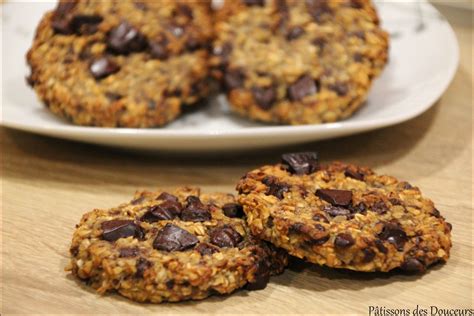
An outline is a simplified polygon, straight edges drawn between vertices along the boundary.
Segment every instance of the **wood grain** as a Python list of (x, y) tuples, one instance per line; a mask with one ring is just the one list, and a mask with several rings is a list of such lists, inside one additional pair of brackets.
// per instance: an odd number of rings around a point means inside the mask
[[(2, 205), (2, 314), (75, 313), (87, 314), (104, 313), (153, 313), (286, 314), (295, 313), (318, 314), (367, 314), (369, 305), (414, 309), (418, 305), (427, 308), (431, 305), (452, 308), (473, 308), (472, 278), (473, 266), (472, 219), (472, 82), (472, 17), (470, 12), (441, 8), (455, 28), (461, 47), (461, 65), (453, 82), (446, 93), (432, 109), (415, 119), (397, 126), (356, 136), (271, 151), (235, 154), (222, 157), (143, 155), (47, 138), (0, 128), (2, 156)], [(255, 292), (242, 291), (226, 297), (215, 297), (199, 302), (155, 305), (134, 303), (113, 294), (101, 297), (65, 273), (64, 268), (68, 261), (68, 248), (73, 229), (83, 213), (97, 207), (109, 207), (129, 199), (137, 188), (171, 187), (186, 184), (202, 186), (207, 192), (214, 190), (232, 192), (239, 177), (252, 168), (277, 160), (281, 153), (290, 150), (318, 150), (326, 161), (336, 159), (370, 166), (382, 173), (390, 174), (419, 186), (426, 195), (432, 198), (453, 227), (453, 246), (451, 259), (444, 265), (438, 265), (422, 276), (368, 274), (347, 272), (306, 265), (295, 267), (274, 278), (266, 290)]]

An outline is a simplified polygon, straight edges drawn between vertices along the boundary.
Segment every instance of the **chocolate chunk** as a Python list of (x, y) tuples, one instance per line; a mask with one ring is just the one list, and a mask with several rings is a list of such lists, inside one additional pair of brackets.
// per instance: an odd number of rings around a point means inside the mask
[(317, 196), (325, 201), (330, 203), (334, 206), (347, 206), (351, 203), (352, 199), (352, 191), (346, 190), (321, 189), (316, 190), (316, 196)]
[(181, 219), (185, 221), (200, 222), (207, 221), (211, 220), (211, 214), (207, 206), (202, 203), (198, 197), (194, 196), (188, 196), (186, 199), (187, 204), (185, 208), (181, 214)]
[(143, 258), (139, 258), (136, 263), (136, 272), (135, 276), (139, 278), (143, 278), (144, 275), (146, 270), (153, 266), (153, 263)]
[(223, 211), (226, 216), (232, 218), (242, 218), (244, 215), (243, 209), (242, 205), (241, 205), (237, 203), (226, 203), (222, 208)]
[(288, 89), (288, 93), (290, 100), (295, 101), (303, 100), (302, 99), (307, 96), (316, 94), (318, 90), (316, 82), (312, 77), (308, 75), (304, 75), (292, 84), (290, 86)]
[(201, 43), (195, 36), (191, 35), (187, 38), (186, 43), (186, 49), (190, 51), (195, 51), (201, 48), (202, 47)]
[(269, 281), (270, 277), (270, 264), (266, 258), (265, 258), (263, 259), (262, 259), (256, 263), (256, 270), (254, 276), (254, 280), (249, 282), (246, 286), (245, 288), (250, 291), (254, 291), (264, 289), (267, 285)]
[(163, 37), (162, 39), (156, 41), (152, 41), (149, 43), (150, 49), (150, 53), (153, 58), (156, 58), (162, 60), (163, 60), (169, 57), (167, 48), (168, 42), (167, 37)]
[(72, 1), (69, 1), (59, 2), (54, 12), (55, 15), (63, 16), (71, 12), (73, 8), (77, 5), (78, 1), (76, 0)]
[(329, 223), (329, 220), (322, 214), (318, 213), (316, 214), (311, 218), (314, 220), (320, 222)]
[(389, 209), (383, 201), (376, 201), (372, 206), (372, 211), (373, 211), (379, 214), (385, 214)]
[(102, 57), (100, 58), (95, 60), (90, 64), (89, 69), (94, 78), (98, 80), (106, 77), (119, 71), (120, 69), (119, 65), (110, 59), (106, 57)]
[(355, 244), (355, 241), (352, 236), (348, 233), (341, 233), (336, 236), (334, 243), (336, 249), (345, 249), (350, 247)]
[(306, 244), (310, 246), (319, 245), (321, 245), (328, 241), (330, 237), (323, 225), (317, 224), (315, 224), (313, 229), (310, 225), (306, 225), (302, 223), (296, 223), (292, 225), (291, 225), (288, 232), (290, 234), (300, 234), (304, 236), (306, 236), (311, 232), (315, 229), (322, 233), (318, 234), (314, 237), (309, 238), (311, 239), (305, 241)]
[(199, 252), (202, 256), (211, 255), (220, 251), (216, 246), (206, 243), (200, 243), (199, 245), (195, 247), (195, 250)]
[(169, 251), (182, 251), (194, 247), (199, 241), (197, 237), (185, 230), (175, 225), (169, 223), (159, 231), (153, 243), (153, 247), (158, 250)]
[(375, 244), (377, 248), (380, 252), (384, 254), (388, 253), (388, 249), (386, 248), (381, 240), (377, 239), (375, 240)]
[(25, 77), (27, 83), (30, 87), (34, 87), (35, 83), (36, 83), (31, 74)]
[(271, 176), (266, 176), (262, 181), (268, 188), (266, 192), (267, 195), (272, 195), (276, 197), (280, 200), (284, 198), (284, 193), (290, 191), (290, 187), (288, 184), (284, 183), (280, 183), (276, 178)]
[(120, 100), (120, 99), (124, 97), (123, 96), (119, 94), (112, 92), (105, 92), (105, 95), (109, 101), (114, 102)]
[(283, 154), (281, 157), (282, 163), (288, 165), (290, 172), (296, 174), (301, 175), (306, 174), (310, 174), (318, 170), (319, 170), (318, 152), (300, 152), (298, 153), (293, 153)]
[(188, 5), (184, 4), (179, 4), (177, 10), (178, 14), (185, 16), (190, 19), (193, 19), (193, 12), (191, 8)]
[(294, 234), (294, 233), (298, 234), (303, 232), (303, 229), (305, 225), (302, 223), (298, 222), (296, 223), (295, 223), (289, 227), (289, 234)]
[(86, 46), (80, 51), (78, 56), (80, 60), (90, 60), (93, 56), (92, 52), (91, 51), (91, 46), (92, 44)]
[(72, 19), (70, 23), (70, 27), (74, 33), (79, 34), (93, 34), (98, 30), (98, 26), (103, 20), (102, 16), (96, 15), (77, 15), (72, 18)]
[(69, 249), (71, 255), (76, 256), (77, 256), (79, 252), (79, 247), (77, 246), (73, 246), (75, 247), (71, 247), (70, 250)]
[(323, 22), (323, 18), (325, 14), (331, 14), (332, 12), (331, 8), (329, 6), (327, 1), (317, 0), (306, 0), (306, 7), (308, 12), (312, 17), (313, 19), (319, 23)]
[(403, 251), (404, 246), (407, 241), (408, 241), (408, 237), (404, 231), (398, 224), (394, 223), (386, 223), (382, 231), (378, 236), (380, 239), (385, 240), (392, 244), (396, 247), (398, 251)]
[(162, 209), (167, 210), (167, 211), (172, 213), (174, 216), (173, 218), (178, 217), (182, 210), (182, 206), (181, 203), (173, 200), (167, 200), (165, 201), (159, 205), (158, 205), (157, 209)]
[(327, 42), (326, 41), (324, 38), (317, 38), (312, 41), (312, 44), (318, 47), (319, 47), (319, 48), (321, 52), (324, 48)]
[(248, 6), (264, 6), (265, 2), (265, 0), (243, 0), (243, 3)]
[(269, 216), (267, 220), (266, 226), (270, 228), (274, 226), (274, 218), (271, 216)]
[(162, 192), (157, 198), (157, 200), (162, 200), (175, 202), (179, 202), (178, 198), (175, 196), (166, 192)]
[(255, 87), (253, 88), (252, 89), (252, 93), (256, 103), (263, 110), (269, 110), (273, 105), (276, 100), (276, 92), (274, 88), (272, 87)]
[(52, 20), (52, 27), (55, 32), (61, 34), (70, 34), (73, 32), (70, 26), (71, 18), (69, 14), (77, 4), (77, 1), (72, 1), (70, 2), (62, 2), (58, 3), (53, 15)]
[(140, 226), (136, 224), (133, 220), (109, 220), (111, 221), (106, 221), (101, 224), (101, 227), (103, 231), (102, 235), (102, 239), (109, 241), (115, 241), (120, 238), (124, 238), (132, 236), (139, 239), (142, 239), (144, 234)]
[(351, 169), (346, 169), (344, 173), (345, 176), (348, 177), (361, 181), (365, 180), (364, 179), (364, 174), (357, 172)]
[(207, 89), (207, 82), (205, 81), (201, 81), (191, 84), (190, 91), (189, 95), (198, 95), (202, 94), (202, 91)]
[(226, 225), (225, 226), (219, 227), (212, 230), (210, 234), (210, 239), (211, 243), (218, 246), (222, 248), (229, 248), (236, 247), (243, 239), (241, 235), (230, 226)]
[(405, 260), (401, 266), (401, 269), (407, 272), (416, 273), (423, 273), (425, 270), (425, 265), (419, 260), (415, 258), (409, 258)]
[(335, 91), (338, 96), (346, 96), (349, 90), (348, 85), (345, 83), (335, 83), (337, 84), (332, 84), (328, 86), (329, 89)]
[(125, 21), (122, 21), (118, 26), (111, 30), (108, 39), (108, 48), (115, 53), (122, 54), (127, 54), (132, 52), (136, 52), (144, 50), (146, 48), (147, 44), (146, 38), (135, 28)]
[(224, 77), (224, 81), (226, 89), (229, 90), (241, 88), (244, 84), (245, 76), (241, 70), (237, 69), (233, 70), (229, 70), (225, 71)]
[(174, 280), (169, 280), (165, 282), (165, 284), (168, 290), (170, 290), (174, 287), (175, 283)]
[(446, 226), (448, 227), (450, 232), (452, 231), (452, 224), (448, 222), (446, 222)]
[(133, 205), (141, 204), (142, 202), (146, 200), (146, 197), (142, 196), (139, 197), (134, 199), (130, 202)]
[(64, 18), (58, 18), (54, 19), (53, 17), (52, 21), (52, 25), (51, 23), (53, 29), (56, 33), (63, 34), (67, 35), (72, 33), (72, 31), (70, 27), (70, 20), (68, 20)]
[(306, 242), (308, 244), (312, 246), (317, 245), (321, 245), (327, 242), (330, 238), (330, 236), (328, 235), (326, 235), (319, 238), (312, 239)]
[(326, 231), (325, 227), (320, 224), (315, 224), (314, 226), (318, 231), (322, 232)]
[(410, 190), (415, 188), (409, 183), (404, 181), (405, 182), (400, 182), (399, 186), (400, 185), (404, 190)]
[(92, 34), (96, 32), (98, 28), (98, 24), (102, 23), (103, 17), (96, 15), (86, 15), (78, 14), (80, 15), (71, 16), (66, 14), (64, 15), (54, 15), (52, 21), (52, 26), (54, 30), (58, 33), (65, 34), (72, 34), (74, 33), (79, 35), (88, 34)]
[(397, 198), (389, 198), (390, 203), (393, 205), (402, 205), (402, 201)]
[(182, 205), (178, 202), (174, 201), (165, 201), (158, 205), (151, 206), (146, 213), (142, 216), (140, 220), (151, 223), (152, 222), (156, 222), (162, 220), (171, 220), (177, 218), (180, 214), (182, 209)]
[(140, 252), (138, 248), (121, 248), (120, 251), (119, 257), (123, 258), (124, 257), (133, 257), (137, 256)]
[(304, 30), (302, 27), (296, 26), (289, 29), (286, 35), (287, 40), (291, 41), (292, 40), (299, 38), (300, 36), (304, 34)]
[(363, 260), (363, 262), (367, 263), (372, 261), (375, 257), (376, 255), (375, 251), (370, 248), (363, 248), (362, 251), (364, 255)]
[(366, 205), (364, 203), (360, 202), (359, 204), (355, 205), (349, 205), (348, 208), (351, 212), (353, 214), (359, 213), (362, 214), (366, 214)]
[(441, 215), (438, 209), (434, 208), (431, 213), (431, 215), (437, 218), (440, 218), (441, 216)]
[(333, 217), (340, 216), (349, 216), (351, 215), (351, 211), (348, 209), (341, 207), (337, 207), (330, 205), (328, 205), (323, 208), (323, 209), (327, 214)]

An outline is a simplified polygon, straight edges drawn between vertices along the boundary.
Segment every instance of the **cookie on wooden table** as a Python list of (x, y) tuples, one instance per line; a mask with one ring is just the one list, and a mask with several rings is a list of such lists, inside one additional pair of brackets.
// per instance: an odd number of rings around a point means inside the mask
[(75, 230), (70, 250), (72, 258), (68, 270), (101, 293), (115, 290), (122, 295), (134, 300), (142, 302), (147, 301), (157, 303), (165, 301), (173, 302), (194, 299), (202, 299), (212, 294), (227, 294), (245, 286), (248, 290), (256, 290), (264, 288), (269, 280), (270, 275), (281, 273), (287, 263), (287, 253), (263, 241), (258, 241), (251, 235), (243, 217), (243, 212), (233, 195), (221, 193), (201, 194), (199, 189), (184, 187), (178, 189), (171, 194), (163, 191), (153, 192), (138, 192), (132, 201), (107, 210), (97, 209), (85, 214)]
[(75, 124), (108, 127), (151, 127), (165, 125), (178, 117), (182, 107), (194, 104), (208, 94), (207, 78), (209, 74), (207, 46), (212, 36), (212, 31), (209, 1), (203, 0), (184, 2), (175, 0), (147, 1), (76, 1), (60, 1), (55, 10), (46, 14), (38, 26), (33, 44), (27, 55), (27, 61), (32, 70), (28, 80), (40, 98), (51, 111), (70, 120)]
[(390, 176), (379, 175), (367, 168), (336, 162), (325, 165), (319, 165), (317, 154), (309, 152), (283, 155), (281, 164), (267, 165), (247, 173), (238, 183), (239, 201), (243, 206), (250, 227), (253, 234), (286, 250), (292, 255), (317, 264), (360, 271), (387, 271), (397, 268), (412, 272), (424, 272), (427, 267), (439, 261), (447, 261), (451, 246), (451, 226), (440, 214), (431, 200), (424, 197), (418, 188)]
[(388, 34), (381, 29), (376, 12), (370, 0), (228, 0), (217, 14), (215, 27), (216, 39), (214, 43), (212, 61), (215, 76), (224, 82), (230, 104), (237, 113), (255, 120), (277, 123), (294, 124), (309, 124), (339, 121), (352, 115), (365, 101), (373, 80), (382, 70), (387, 62), (388, 50)]

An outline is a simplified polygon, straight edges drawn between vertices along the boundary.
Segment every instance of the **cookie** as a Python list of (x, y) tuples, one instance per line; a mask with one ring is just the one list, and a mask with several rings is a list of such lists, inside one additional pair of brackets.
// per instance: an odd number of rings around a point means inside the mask
[(411, 272), (424, 272), (427, 267), (439, 261), (443, 262), (448, 259), (451, 246), (451, 226), (440, 214), (431, 200), (423, 197), (419, 189), (404, 181), (400, 181), (391, 176), (379, 175), (367, 168), (338, 162), (322, 165), (318, 164), (317, 153), (297, 153), (283, 155), (281, 164), (267, 165), (246, 174), (238, 183), (239, 199), (247, 216), (247, 221), (253, 234), (286, 250), (292, 255), (317, 264), (359, 271), (389, 271), (396, 268)]
[(388, 34), (381, 29), (376, 11), (369, 0), (227, 0), (216, 16), (215, 30), (216, 36), (211, 60), (214, 76), (222, 81), (227, 91), (228, 99), (234, 111), (251, 119), (267, 122), (290, 124), (309, 124), (339, 121), (352, 115), (365, 101), (373, 80), (382, 70), (387, 61), (388, 51)]
[(102, 294), (114, 290), (124, 296), (136, 301), (157, 303), (165, 301), (173, 302), (194, 299), (202, 299), (212, 294), (227, 294), (245, 286), (249, 290), (257, 290), (265, 287), (271, 275), (281, 273), (287, 263), (286, 252), (256, 239), (251, 235), (243, 217), (243, 211), (233, 195), (221, 193), (201, 194), (199, 189), (184, 187), (178, 189), (171, 194), (163, 191), (151, 192), (138, 192), (132, 201), (107, 210), (97, 209), (85, 214), (75, 230), (70, 248), (71, 262), (68, 268), (72, 273)]
[(61, 1), (55, 10), (46, 14), (38, 26), (33, 44), (27, 55), (27, 60), (31, 70), (28, 81), (39, 97), (51, 111), (70, 120), (75, 124), (106, 127), (151, 127), (165, 125), (178, 117), (184, 107), (194, 104), (208, 94), (209, 89), (206, 83), (209, 76), (208, 48), (212, 35), (210, 4), (207, 0), (184, 2), (174, 0), (142, 1), (123, 0), (115, 2), (109, 1)]

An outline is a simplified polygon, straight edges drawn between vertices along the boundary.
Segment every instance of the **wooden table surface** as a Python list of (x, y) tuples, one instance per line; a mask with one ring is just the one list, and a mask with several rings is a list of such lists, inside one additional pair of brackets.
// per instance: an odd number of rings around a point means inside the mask
[[(2, 170), (2, 314), (17, 313), (33, 314), (40, 313), (167, 313), (186, 314), (195, 313), (262, 314), (298, 313), (315, 314), (369, 313), (369, 306), (403, 309), (428, 308), (432, 305), (445, 308), (473, 308), (472, 274), (473, 270), (472, 215), (472, 95), (473, 88), (472, 57), (472, 16), (470, 12), (440, 7), (456, 31), (461, 46), (461, 65), (453, 82), (439, 102), (427, 112), (408, 122), (392, 127), (356, 136), (263, 152), (240, 153), (225, 157), (180, 156), (170, 157), (133, 153), (47, 138), (1, 128)], [(272, 279), (266, 290), (254, 292), (241, 291), (227, 297), (213, 297), (203, 301), (156, 305), (135, 303), (114, 294), (101, 297), (64, 272), (68, 259), (68, 248), (74, 227), (83, 213), (97, 207), (106, 208), (128, 200), (137, 188), (152, 189), (159, 186), (167, 188), (184, 184), (201, 186), (204, 190), (232, 192), (239, 177), (252, 168), (277, 160), (283, 151), (318, 150), (325, 161), (336, 159), (370, 166), (379, 172), (393, 175), (419, 186), (426, 196), (431, 197), (453, 227), (453, 245), (451, 258), (446, 265), (438, 265), (422, 276), (353, 273), (307, 265), (300, 272), (293, 268)]]

